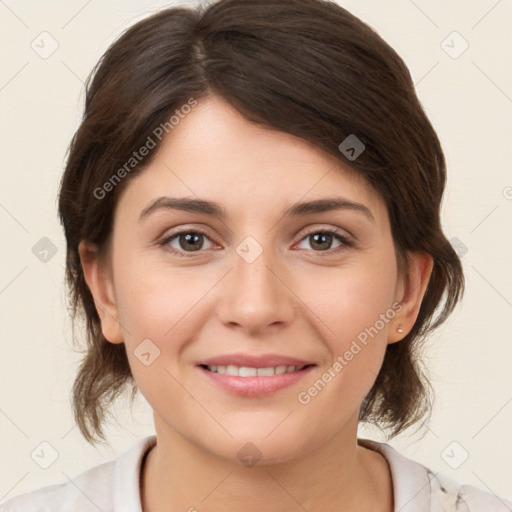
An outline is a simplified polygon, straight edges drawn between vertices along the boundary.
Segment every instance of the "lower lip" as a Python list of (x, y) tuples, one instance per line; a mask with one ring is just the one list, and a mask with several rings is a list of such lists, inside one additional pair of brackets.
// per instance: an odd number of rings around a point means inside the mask
[(230, 392), (237, 395), (247, 397), (255, 397), (269, 395), (281, 389), (297, 383), (309, 374), (313, 370), (314, 366), (309, 366), (299, 371), (269, 376), (242, 377), (222, 374), (210, 371), (198, 365), (197, 368), (208, 378), (217, 385)]

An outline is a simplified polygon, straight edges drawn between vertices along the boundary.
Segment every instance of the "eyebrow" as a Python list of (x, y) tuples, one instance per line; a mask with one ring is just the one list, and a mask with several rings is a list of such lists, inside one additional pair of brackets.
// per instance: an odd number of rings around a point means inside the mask
[[(226, 212), (221, 205), (215, 202), (200, 199), (178, 198), (163, 196), (154, 200), (140, 212), (138, 219), (138, 223), (142, 221), (155, 211), (163, 209), (175, 209), (189, 212), (206, 214), (225, 220), (227, 216)], [(361, 213), (374, 223), (375, 219), (368, 206), (338, 197), (330, 197), (317, 200), (299, 203), (293, 205), (284, 211), (284, 217), (295, 217), (338, 210), (349, 210)]]

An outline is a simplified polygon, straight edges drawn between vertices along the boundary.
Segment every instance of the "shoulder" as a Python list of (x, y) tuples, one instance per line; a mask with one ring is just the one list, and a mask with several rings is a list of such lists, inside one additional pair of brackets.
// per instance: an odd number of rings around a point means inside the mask
[(110, 489), (114, 460), (90, 469), (71, 479), (66, 482), (49, 485), (17, 496), (0, 505), (0, 512), (58, 512), (66, 510), (79, 510), (85, 512), (102, 510), (106, 512), (112, 510)]
[(459, 490), (458, 496), (459, 506), (460, 510), (464, 512), (485, 512), (489, 511), (502, 512), (512, 512), (512, 501), (481, 490), (471, 485), (462, 485)]
[(433, 504), (436, 504), (440, 511), (459, 512), (512, 512), (512, 502), (504, 498), (488, 492), (471, 485), (458, 482), (440, 473), (434, 474), (427, 469), (431, 479), (432, 497)]
[(69, 512), (73, 511), (88, 512), (119, 512), (139, 512), (140, 508), (139, 482), (140, 466), (144, 455), (156, 442), (155, 436), (150, 436), (140, 440), (127, 451), (117, 458), (89, 469), (78, 475), (70, 478), (65, 482), (46, 486), (14, 497), (0, 505), (0, 512)]
[(365, 439), (358, 439), (359, 444), (382, 454), (388, 463), (392, 477), (396, 511), (409, 512), (512, 512), (512, 501), (480, 489), (474, 486), (456, 481), (441, 472), (432, 470), (419, 463), (405, 457), (390, 445)]

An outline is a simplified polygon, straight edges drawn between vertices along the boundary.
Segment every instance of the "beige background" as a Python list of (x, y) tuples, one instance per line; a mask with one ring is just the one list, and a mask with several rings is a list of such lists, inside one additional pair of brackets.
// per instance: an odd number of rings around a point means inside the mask
[[(512, 388), (511, 379), (512, 327), (510, 321), (512, 310), (512, 174), (511, 170), (512, 100), (512, 74), (510, 63), (512, 44), (512, 0), (447, 1), (443, 0), (340, 0), (341, 4), (375, 28), (407, 62), (416, 83), (418, 94), (443, 143), (449, 168), (449, 180), (443, 212), (444, 226), (449, 238), (457, 237), (467, 250), (462, 259), (467, 277), (467, 293), (462, 305), (430, 342), (427, 360), (437, 399), (432, 422), (424, 437), (409, 433), (389, 442), (407, 456), (455, 478), (505, 496), (512, 497), (512, 443), (509, 439), (512, 421)], [(140, 398), (131, 416), (121, 402), (118, 407), (119, 423), (108, 430), (111, 447), (93, 448), (84, 442), (72, 419), (68, 396), (79, 356), (71, 348), (63, 282), (65, 240), (56, 216), (56, 194), (68, 143), (78, 124), (83, 108), (83, 80), (108, 46), (125, 27), (169, 2), (74, 0), (68, 2), (9, 0), (0, 2), (2, 65), (0, 77), (0, 101), (2, 110), (0, 216), (2, 239), (0, 275), (1, 346), (0, 445), (0, 501), (41, 485), (62, 481), (123, 452), (139, 438), (153, 432), (149, 406)], [(58, 452), (58, 457), (48, 469), (41, 468), (30, 455), (45, 440)], [(50, 239), (58, 252), (44, 264), (31, 251), (43, 236)], [(381, 439), (380, 433), (363, 430), (360, 435)], [(47, 57), (53, 43), (59, 47)], [(460, 55), (466, 40), (470, 47)]]

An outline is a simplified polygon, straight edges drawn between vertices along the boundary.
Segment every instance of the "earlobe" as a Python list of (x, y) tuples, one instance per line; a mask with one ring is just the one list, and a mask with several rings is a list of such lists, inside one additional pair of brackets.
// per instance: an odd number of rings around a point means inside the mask
[(78, 249), (86, 283), (93, 297), (96, 309), (100, 318), (101, 322), (102, 333), (107, 340), (115, 344), (122, 343), (124, 339), (119, 320), (118, 310), (115, 298), (114, 290), (111, 273), (104, 262), (100, 261), (96, 248), (85, 242), (81, 241)]
[(408, 265), (409, 271), (408, 276), (405, 280), (403, 288), (402, 297), (398, 299), (402, 307), (394, 322), (390, 327), (388, 339), (388, 343), (394, 343), (399, 341), (405, 337), (411, 330), (418, 316), (420, 307), (426, 291), (429, 282), (433, 267), (433, 258), (429, 254), (423, 253), (408, 253)]

